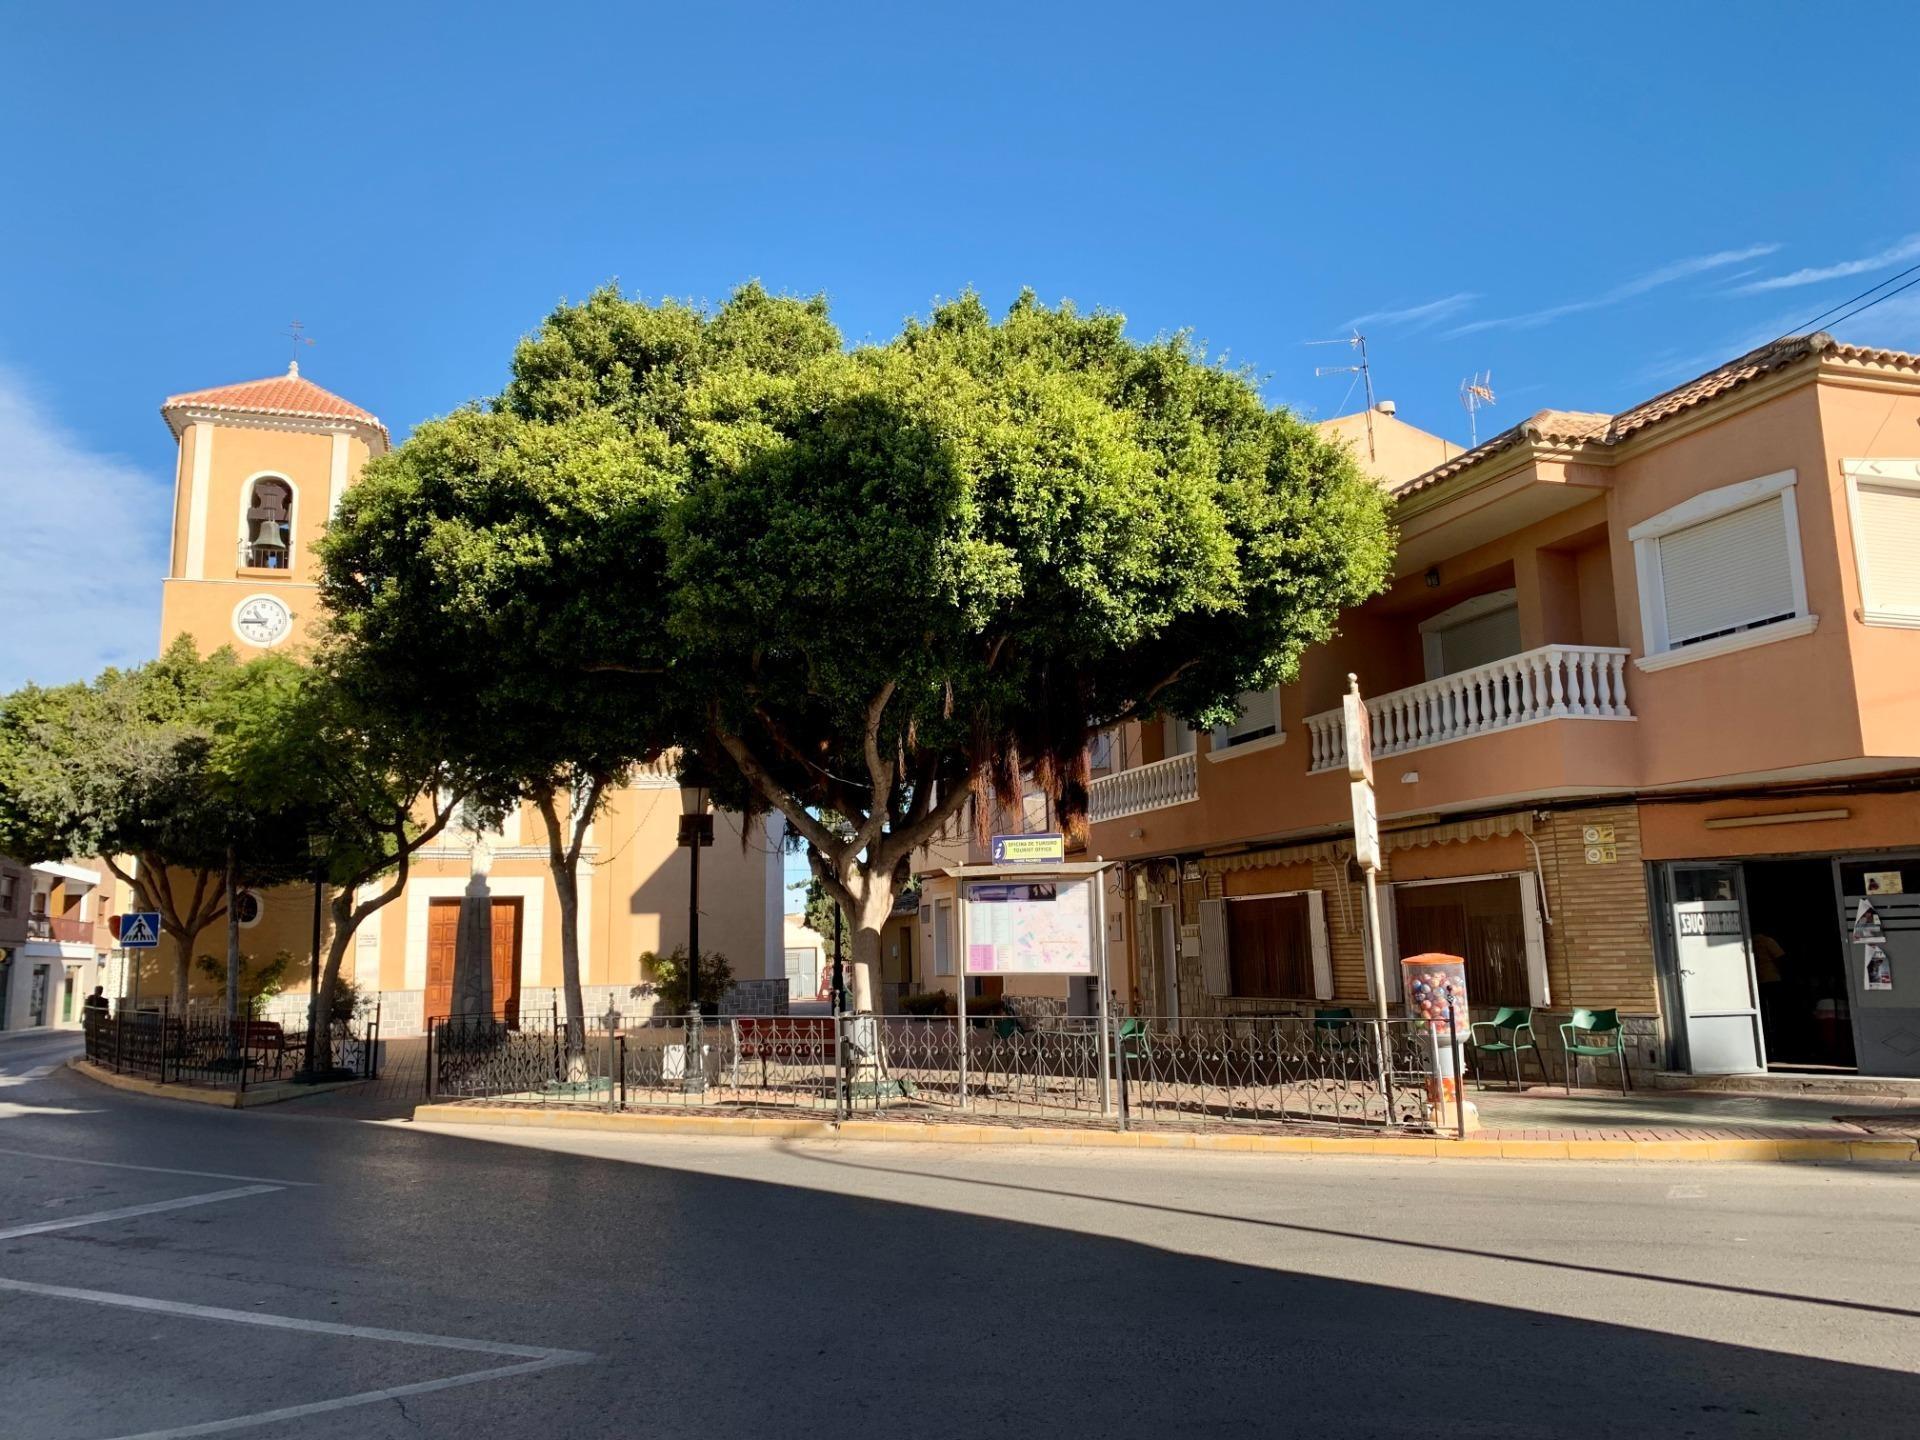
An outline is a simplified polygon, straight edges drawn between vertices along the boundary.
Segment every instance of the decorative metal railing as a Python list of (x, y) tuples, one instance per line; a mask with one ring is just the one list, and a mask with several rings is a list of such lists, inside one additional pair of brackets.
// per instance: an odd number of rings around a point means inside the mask
[(1434, 1037), (1417, 1021), (1351, 1018), (1245, 1017), (1177, 1020), (1122, 1018), (982, 1016), (778, 1016), (597, 1021), (581, 1030), (542, 1016), (516, 1030), (488, 1017), (454, 1017), (430, 1022), (428, 1094), (443, 1099), (485, 1099), (492, 1104), (617, 1109), (692, 1109), (735, 1114), (809, 1114), (833, 1120), (871, 1117), (1204, 1127), (1249, 1123), (1419, 1130), (1430, 1129), (1429, 1084), (1435, 1072)]
[(1089, 787), (1089, 818), (1095, 823), (1198, 800), (1198, 774), (1196, 756), (1189, 752), (1095, 779)]
[[(1557, 718), (1633, 719), (1626, 695), (1626, 648), (1550, 645), (1367, 700), (1375, 756), (1387, 756)], [(1307, 716), (1310, 773), (1339, 768), (1346, 764), (1344, 728), (1340, 709)]]
[[(306, 1067), (306, 1032), (271, 1020), (244, 1017), (229, 1021), (223, 1013), (198, 1008), (176, 1013), (165, 1007), (136, 1011), (123, 1006), (118, 1014), (89, 1014), (84, 1025), (85, 1059), (98, 1067), (166, 1083), (240, 1090), (292, 1077)], [(316, 1073), (350, 1072), (353, 1078), (371, 1079), (377, 1074), (379, 1047), (379, 1010), (375, 1008), (329, 1026), (315, 1057)]]

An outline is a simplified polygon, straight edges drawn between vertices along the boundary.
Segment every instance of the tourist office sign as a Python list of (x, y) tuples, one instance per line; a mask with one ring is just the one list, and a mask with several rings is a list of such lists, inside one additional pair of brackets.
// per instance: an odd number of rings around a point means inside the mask
[(1065, 836), (1060, 833), (993, 835), (991, 845), (991, 859), (993, 864), (1059, 864), (1065, 860)]

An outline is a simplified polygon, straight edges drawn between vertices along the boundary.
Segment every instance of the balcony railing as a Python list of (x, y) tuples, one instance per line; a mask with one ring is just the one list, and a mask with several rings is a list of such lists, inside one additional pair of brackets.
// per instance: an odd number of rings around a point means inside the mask
[[(1387, 756), (1557, 718), (1632, 719), (1625, 687), (1626, 648), (1550, 645), (1368, 700), (1374, 755)], [(1309, 773), (1344, 767), (1346, 760), (1342, 711), (1335, 709), (1307, 717), (1310, 746)]]
[(1197, 755), (1186, 753), (1095, 779), (1089, 788), (1089, 819), (1096, 823), (1198, 800)]
[(92, 944), (94, 936), (94, 925), (92, 921), (66, 916), (33, 915), (28, 918), (28, 935), (30, 939), (51, 940), (65, 943)]

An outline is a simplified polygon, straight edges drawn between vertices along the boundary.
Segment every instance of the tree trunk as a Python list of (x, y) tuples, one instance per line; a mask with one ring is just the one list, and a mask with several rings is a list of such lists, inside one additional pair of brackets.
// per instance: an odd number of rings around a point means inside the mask
[(570, 1082), (578, 1083), (588, 1078), (585, 1048), (588, 1018), (585, 1014), (579, 941), (579, 907), (576, 862), (553, 865), (553, 877), (558, 897), (561, 927), (561, 948), (566, 1020), (566, 1075)]
[(897, 888), (888, 878), (856, 875), (854, 883), (857, 888), (862, 878), (868, 882), (863, 892), (856, 888), (857, 903), (851, 917), (851, 959), (848, 978), (849, 1008), (855, 1014), (874, 1014), (878, 1008), (875, 1002), (883, 979), (882, 958), (882, 931), (892, 912)]
[[(225, 1017), (228, 1023), (230, 1036), (234, 1033), (232, 1028), (239, 1014), (241, 973), (239, 927), (236, 902), (236, 859), (234, 846), (230, 843), (227, 848), (224, 878), (224, 887), (227, 923)], [(230, 1050), (235, 1043), (230, 1039)]]
[(171, 988), (171, 1008), (175, 1014), (184, 1014), (188, 1005), (192, 954), (199, 931), (169, 930), (175, 942), (175, 950)]
[(314, 1049), (316, 1068), (323, 1073), (333, 1070), (331, 1018), (336, 987), (345, 956), (352, 944), (357, 929), (353, 917), (355, 890), (350, 886), (341, 889), (331, 903), (333, 931), (320, 979), (316, 1008), (317, 1026)]

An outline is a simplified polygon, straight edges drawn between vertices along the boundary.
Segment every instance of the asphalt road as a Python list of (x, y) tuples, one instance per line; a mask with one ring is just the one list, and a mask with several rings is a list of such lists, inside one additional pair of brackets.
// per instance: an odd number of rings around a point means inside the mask
[(112, 1093), (51, 1065), (72, 1042), (0, 1039), (0, 1436), (16, 1440), (231, 1434), (247, 1437), (829, 1437), (1303, 1435), (1914, 1436), (1920, 1396), (1920, 1167), (1573, 1166), (596, 1137), (577, 1133), (437, 1129), (302, 1116), (296, 1104), (245, 1112), (193, 1108)]

